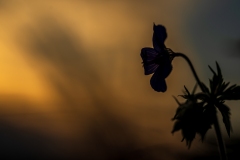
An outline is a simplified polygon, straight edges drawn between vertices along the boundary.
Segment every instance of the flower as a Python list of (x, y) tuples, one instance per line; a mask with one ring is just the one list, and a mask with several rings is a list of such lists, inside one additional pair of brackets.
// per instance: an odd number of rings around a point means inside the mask
[(165, 27), (161, 25), (157, 25), (157, 27), (154, 23), (153, 29), (154, 31), (152, 39), (153, 44), (153, 48), (146, 47), (141, 50), (141, 55), (143, 62), (144, 71), (145, 75), (148, 75), (154, 73), (150, 81), (151, 86), (155, 91), (160, 92), (164, 92), (167, 90), (167, 86), (165, 80), (171, 72), (172, 70), (172, 63), (171, 65), (172, 58), (169, 53), (169, 49), (167, 49), (164, 43), (167, 37), (167, 35)]

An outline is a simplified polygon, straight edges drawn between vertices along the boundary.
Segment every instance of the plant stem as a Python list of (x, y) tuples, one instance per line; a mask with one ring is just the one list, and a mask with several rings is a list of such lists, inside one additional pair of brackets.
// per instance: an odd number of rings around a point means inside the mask
[(227, 160), (227, 157), (224, 143), (222, 137), (219, 124), (217, 116), (217, 114), (216, 112), (214, 119), (214, 127), (217, 138), (218, 143), (219, 147), (220, 157), (221, 155), (221, 160)]
[[(214, 118), (214, 124), (215, 132), (216, 134), (219, 147), (219, 149), (221, 160), (227, 160), (227, 156), (226, 154), (225, 147), (221, 133), (220, 127), (218, 122), (217, 113), (217, 111)], [(202, 91), (202, 92), (206, 93), (206, 92), (194, 68), (193, 65), (190, 60), (185, 54), (181, 53), (172, 53), (174, 59), (174, 57), (181, 57), (185, 59), (190, 67), (193, 74), (196, 80)]]
[(188, 63), (195, 78), (202, 91), (205, 92), (204, 87), (203, 89), (202, 84), (193, 66), (190, 60), (185, 54), (181, 53), (173, 53), (173, 56), (176, 57), (181, 57), (185, 59)]

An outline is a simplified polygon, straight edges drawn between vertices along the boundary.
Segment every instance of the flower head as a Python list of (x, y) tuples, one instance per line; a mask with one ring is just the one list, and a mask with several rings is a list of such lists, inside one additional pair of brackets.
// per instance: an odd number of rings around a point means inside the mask
[(143, 64), (145, 75), (148, 75), (154, 73), (152, 77), (151, 78), (150, 83), (152, 87), (155, 91), (161, 92), (165, 92), (167, 89), (165, 78), (169, 75), (172, 70), (172, 66), (171, 61), (172, 61), (172, 57), (170, 56), (169, 49), (167, 49), (164, 43), (167, 37), (167, 35), (165, 27), (161, 25), (157, 25), (157, 27), (154, 23), (153, 29), (154, 31), (152, 40), (153, 44), (153, 48), (148, 48), (146, 47), (141, 49), (141, 55), (143, 62)]

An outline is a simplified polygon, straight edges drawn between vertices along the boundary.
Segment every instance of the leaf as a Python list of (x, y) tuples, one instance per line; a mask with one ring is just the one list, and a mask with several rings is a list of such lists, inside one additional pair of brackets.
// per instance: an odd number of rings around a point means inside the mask
[(216, 60), (217, 71), (218, 73), (219, 78), (220, 77), (222, 77), (221, 69), (220, 68)]
[(213, 93), (214, 89), (213, 81), (210, 79), (209, 78), (209, 82), (211, 93)]
[(226, 100), (240, 100), (240, 86), (235, 85), (237, 84), (232, 85), (229, 87), (227, 86), (231, 83), (229, 82), (224, 82), (223, 79), (220, 67), (216, 61), (217, 71), (217, 75), (216, 73), (209, 65), (209, 67), (213, 74), (214, 74), (212, 79), (209, 79), (209, 82), (211, 91), (211, 95), (215, 96), (215, 98), (219, 100), (219, 102)]
[(210, 97), (209, 96), (209, 95), (203, 92), (202, 92), (195, 94), (195, 99), (200, 100), (204, 103), (207, 103)]
[(178, 131), (183, 128), (182, 127), (181, 120), (180, 122), (179, 120), (175, 122), (173, 129), (171, 132), (173, 135), (174, 133), (174, 132)]
[(184, 84), (184, 87), (186, 91), (187, 95), (190, 95), (190, 93)]
[(213, 77), (210, 81), (211, 94), (214, 95), (218, 95), (220, 93), (219, 90), (221, 88), (223, 81), (221, 70), (217, 62), (216, 61), (217, 71), (217, 75), (216, 73), (209, 65), (209, 67), (213, 74)]
[(195, 130), (192, 126), (188, 125), (184, 125), (186, 126), (183, 126), (182, 131), (183, 138), (182, 141), (185, 140), (186, 140), (186, 145), (188, 146), (188, 150), (191, 146), (191, 144), (194, 139), (196, 135), (196, 131)]
[(173, 97), (177, 103), (178, 105), (182, 105), (181, 104), (175, 96), (173, 96)]
[(199, 121), (199, 126), (197, 131), (200, 135), (203, 142), (206, 132), (210, 129), (214, 122), (214, 118), (216, 113), (216, 111), (215, 107), (212, 106), (208, 104), (205, 106), (204, 107), (203, 112), (201, 118), (200, 123)]
[(227, 87), (230, 83), (230, 82), (225, 83), (224, 81), (220, 87), (219, 88), (219, 92), (218, 90), (219, 94), (222, 94)]
[[(197, 101), (192, 99), (188, 99), (185, 103), (179, 105), (179, 106), (173, 119), (171, 120), (176, 120), (176, 121), (173, 127), (172, 133), (181, 130), (183, 138), (183, 140), (186, 140), (186, 144), (190, 149), (191, 143), (195, 137), (195, 136), (197, 132), (197, 127), (198, 129), (199, 125), (201, 122), (200, 120), (202, 116), (202, 103), (197, 103)], [(190, 96), (192, 96), (191, 94)]]
[(189, 99), (189, 96), (187, 95), (177, 95), (185, 99)]
[(191, 95), (193, 95), (195, 93), (198, 86), (198, 83), (196, 83), (192, 91)]
[(232, 85), (224, 91), (227, 93), (228, 92), (232, 92), (230, 91), (235, 88), (237, 85), (235, 84), (233, 85)]
[(205, 92), (210, 93), (208, 88), (207, 87), (204, 83), (201, 83), (202, 87), (203, 87)]
[(214, 75), (216, 75), (216, 72), (211, 68), (212, 67), (208, 65), (209, 69), (211, 70)]
[(221, 100), (240, 100), (240, 86), (237, 86), (236, 84), (234, 85), (233, 85), (228, 88), (222, 93), (218, 99)]
[[(187, 100), (193, 99), (192, 93), (191, 95), (190, 93), (186, 86), (184, 84), (184, 87), (185, 91), (183, 91), (184, 95), (178, 95)], [(193, 90), (194, 92), (194, 89)]]
[(193, 89), (191, 95), (190, 93), (186, 86), (184, 84), (184, 87), (185, 91), (183, 91), (184, 95), (178, 95), (180, 96), (184, 98), (184, 99), (191, 100), (198, 100), (196, 99), (194, 94), (197, 88), (198, 84), (196, 83)]
[(174, 116), (172, 119), (173, 120), (178, 119), (179, 120), (183, 118), (187, 109), (188, 108), (186, 104), (180, 104), (178, 107)]
[(229, 137), (230, 137), (230, 133), (232, 130), (230, 119), (230, 111), (229, 107), (222, 103), (219, 103), (215, 105), (217, 106), (217, 107), (221, 113), (223, 118), (223, 121), (225, 125), (225, 127), (227, 131)]

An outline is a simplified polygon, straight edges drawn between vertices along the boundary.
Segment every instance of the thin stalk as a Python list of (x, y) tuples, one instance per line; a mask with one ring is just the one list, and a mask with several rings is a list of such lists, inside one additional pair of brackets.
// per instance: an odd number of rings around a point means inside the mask
[(185, 54), (181, 53), (173, 53), (173, 57), (181, 57), (185, 59), (188, 63), (195, 78), (202, 91), (205, 92), (204, 87), (203, 89), (202, 84), (193, 66), (190, 60)]
[(224, 143), (222, 137), (220, 128), (217, 116), (217, 114), (215, 114), (214, 121), (214, 127), (217, 138), (218, 143), (219, 147), (220, 157), (221, 155), (221, 160), (227, 160), (227, 157)]
[[(227, 160), (227, 157), (225, 147), (221, 133), (220, 127), (218, 122), (217, 113), (215, 115), (214, 125), (215, 131), (216, 134), (219, 147), (219, 149), (221, 160)], [(185, 54), (181, 53), (172, 53), (174, 59), (174, 57), (181, 57), (185, 59), (190, 67), (193, 74), (196, 80), (202, 91), (202, 92), (206, 93), (206, 92), (194, 68), (193, 65), (190, 60)]]

